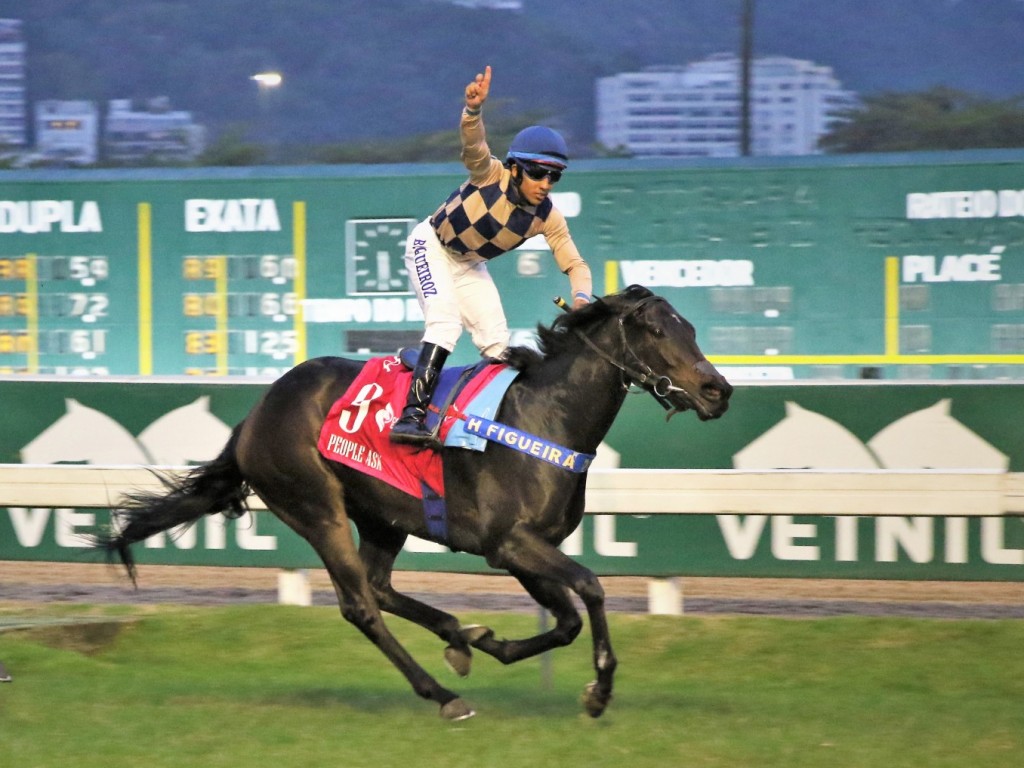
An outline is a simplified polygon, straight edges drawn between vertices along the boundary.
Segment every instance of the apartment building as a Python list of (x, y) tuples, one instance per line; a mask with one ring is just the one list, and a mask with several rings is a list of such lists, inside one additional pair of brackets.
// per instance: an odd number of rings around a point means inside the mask
[(95, 102), (82, 100), (65, 100), (47, 99), (34, 104), (35, 128), (36, 162), (64, 165), (90, 165), (97, 163), (98, 155), (99, 115)]
[(191, 112), (171, 109), (168, 97), (157, 97), (137, 106), (129, 99), (116, 99), (109, 102), (103, 141), (104, 160), (119, 163), (147, 162), (154, 160), (162, 162), (186, 162), (194, 160), (203, 150), (205, 145), (205, 128), (193, 121)]
[(26, 46), (22, 31), (22, 21), (14, 19), (0, 19), (0, 152), (11, 149), (18, 150), (24, 149), (27, 143), (26, 80), (25, 76)]
[[(599, 79), (596, 85), (597, 140), (609, 149), (624, 151), (636, 157), (727, 157), (740, 155), (741, 133), (741, 66), (739, 58), (730, 54), (721, 54), (683, 66), (650, 67), (638, 72), (626, 72)], [(843, 89), (830, 68), (807, 61), (781, 57), (755, 58), (751, 68), (751, 150), (754, 155), (803, 155), (820, 153), (816, 142), (845, 111), (858, 103), (854, 93)]]

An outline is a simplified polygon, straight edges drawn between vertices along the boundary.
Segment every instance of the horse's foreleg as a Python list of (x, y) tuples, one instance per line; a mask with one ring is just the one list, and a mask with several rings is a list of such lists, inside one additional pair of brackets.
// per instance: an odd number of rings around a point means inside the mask
[(567, 646), (574, 641), (582, 629), (583, 623), (565, 586), (527, 574), (514, 574), (538, 604), (547, 609), (555, 619), (555, 628), (530, 638), (515, 640), (499, 640), (489, 631), (470, 642), (474, 647), (489, 654), (506, 665), (540, 654), (557, 647)]
[(487, 628), (473, 627), (463, 628), (456, 617), (395, 590), (391, 583), (394, 562), (406, 538), (404, 533), (390, 529), (378, 531), (361, 531), (359, 552), (367, 571), (368, 581), (382, 610), (417, 624), (434, 633), (448, 644), (445, 653), (446, 662), (457, 675), (464, 677), (469, 674), (471, 666), (471, 649), (467, 639), (485, 633)]
[[(583, 703), (588, 713), (594, 717), (601, 715), (611, 699), (614, 674), (617, 662), (612, 649), (604, 605), (604, 592), (595, 574), (528, 529), (518, 527), (513, 529), (495, 551), (486, 557), (490, 565), (505, 569), (517, 575), (531, 575), (566, 587), (579, 595), (587, 610), (592, 631), (594, 666), (598, 678), (584, 690)], [(479, 643), (473, 643), (474, 647), (480, 647)]]

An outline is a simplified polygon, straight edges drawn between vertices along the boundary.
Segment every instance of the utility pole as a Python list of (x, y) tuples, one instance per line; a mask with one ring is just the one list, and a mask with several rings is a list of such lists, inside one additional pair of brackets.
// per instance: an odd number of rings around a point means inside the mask
[(751, 152), (751, 80), (753, 37), (754, 0), (743, 0), (743, 6), (741, 20), (741, 109), (740, 152), (742, 156), (749, 156)]

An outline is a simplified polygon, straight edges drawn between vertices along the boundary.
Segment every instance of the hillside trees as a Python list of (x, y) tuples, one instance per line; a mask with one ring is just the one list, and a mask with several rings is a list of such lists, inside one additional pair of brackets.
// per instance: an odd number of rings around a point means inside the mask
[(1002, 100), (993, 100), (945, 87), (935, 87), (922, 92), (905, 93), (887, 92), (865, 97), (862, 108), (847, 113), (848, 121), (836, 125), (818, 144), (827, 152), (846, 153), (976, 149), (1024, 147), (1024, 96)]

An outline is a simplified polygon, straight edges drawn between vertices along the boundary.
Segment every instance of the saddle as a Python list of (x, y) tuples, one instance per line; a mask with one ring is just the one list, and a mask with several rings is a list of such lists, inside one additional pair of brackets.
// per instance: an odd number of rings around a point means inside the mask
[[(322, 456), (369, 475), (423, 501), (428, 531), (437, 541), (446, 541), (447, 529), (442, 459), (439, 450), (389, 442), (390, 431), (404, 405), (417, 355), (416, 350), (404, 350), (396, 356), (371, 359), (329, 411), (319, 434), (318, 449)], [(503, 397), (519, 371), (499, 361), (486, 359), (472, 366), (443, 369), (425, 422), (436, 437), (438, 446), (484, 451), (489, 442), (496, 442), (572, 472), (585, 472), (594, 456), (577, 452), (522, 431), (494, 422)]]
[(404, 347), (398, 351), (398, 356), (405, 368), (411, 371), (414, 370), (419, 358), (419, 348), (415, 347)]
[[(422, 495), (421, 481), (424, 477), (436, 492), (444, 493), (439, 451), (415, 446), (393, 444), (388, 440), (391, 427), (401, 412), (412, 377), (408, 364), (415, 365), (416, 353), (369, 360), (343, 395), (333, 404), (321, 429), (318, 447), (323, 456), (373, 476), (417, 497)], [(447, 368), (442, 371), (426, 423), (436, 436), (438, 445), (483, 451), (487, 441), (463, 431), (463, 415), (472, 402), (472, 411), (494, 417), (505, 391), (519, 372), (505, 365), (485, 360), (472, 366)]]

